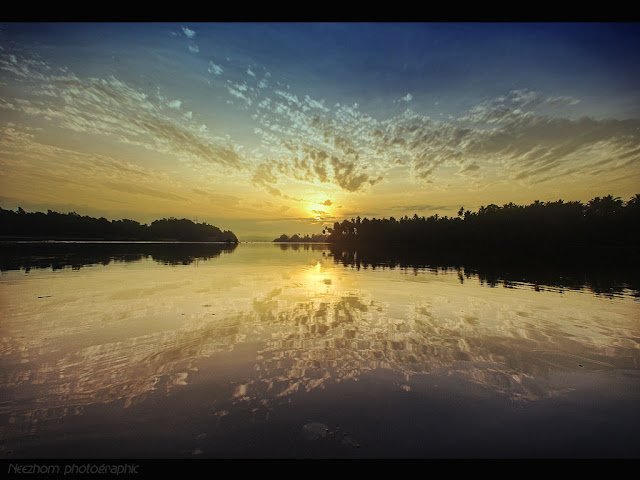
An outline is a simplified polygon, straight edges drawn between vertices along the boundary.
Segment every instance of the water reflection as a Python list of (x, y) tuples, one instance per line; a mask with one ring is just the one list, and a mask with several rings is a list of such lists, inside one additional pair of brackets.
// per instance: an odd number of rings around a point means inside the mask
[(301, 250), (306, 251), (315, 251), (319, 252), (324, 251), (328, 248), (328, 244), (322, 243), (303, 243), (281, 242), (277, 242), (276, 245), (282, 250), (292, 250), (297, 251)]
[(589, 319), (577, 325), (577, 319), (565, 315), (557, 318), (558, 311), (533, 312), (522, 305), (513, 310), (497, 301), (480, 302), (478, 297), (454, 300), (439, 294), (407, 304), (404, 315), (392, 314), (393, 306), (386, 302), (376, 300), (370, 295), (344, 294), (323, 300), (312, 300), (291, 305), (278, 301), (280, 290), (256, 301), (257, 321), (278, 327), (259, 352), (256, 365), (258, 375), (248, 383), (243, 400), (255, 399), (263, 403), (301, 391), (308, 392), (329, 382), (356, 379), (364, 373), (384, 369), (398, 373), (403, 382), (400, 388), (407, 388), (412, 376), (418, 374), (455, 375), (506, 395), (510, 400), (534, 401), (567, 392), (567, 386), (554, 385), (553, 374), (559, 371), (637, 369), (640, 365), (633, 327), (620, 318), (609, 317), (603, 324)]
[(482, 283), (493, 287), (502, 286), (506, 288), (531, 287), (538, 291), (547, 289), (557, 291), (586, 289), (596, 294), (606, 296), (620, 296), (629, 293), (636, 297), (640, 297), (640, 272), (632, 255), (627, 262), (623, 257), (612, 260), (605, 255), (601, 256), (587, 257), (568, 254), (563, 257), (543, 258), (533, 255), (526, 257), (500, 257), (492, 256), (484, 258), (462, 254), (419, 252), (388, 248), (384, 250), (374, 249), (346, 249), (330, 245), (330, 253), (336, 263), (357, 269), (380, 268), (398, 269), (415, 273), (427, 269), (435, 273), (443, 271), (456, 271), (461, 283), (476, 276)]
[(201, 243), (123, 242), (3, 242), (0, 249), (0, 271), (21, 270), (28, 272), (33, 268), (49, 268), (57, 270), (69, 267), (76, 269), (91, 265), (107, 265), (113, 262), (135, 262), (150, 256), (155, 262), (173, 265), (187, 265), (197, 260), (205, 260), (217, 257), (224, 253), (230, 253), (236, 248), (238, 244), (222, 243)]
[[(526, 288), (512, 289), (486, 288), (506, 281), (506, 274), (493, 281), (488, 273), (474, 273), (469, 268), (449, 269), (408, 268), (370, 263), (365, 257), (330, 256), (326, 246), (260, 245), (240, 245), (235, 251), (221, 246), (189, 246), (196, 250), (172, 250), (169, 258), (143, 245), (133, 252), (134, 263), (114, 262), (112, 250), (104, 267), (78, 270), (39, 271), (27, 276), (11, 271), (3, 273), (1, 314), (3, 319), (0, 353), (3, 366), (0, 383), (4, 401), (0, 404), (0, 440), (35, 435), (92, 405), (113, 404), (125, 409), (204, 381), (222, 354), (231, 355), (225, 385), (212, 385), (207, 400), (213, 415), (222, 416), (272, 410), (298, 396), (377, 372), (392, 372), (397, 391), (416, 389), (414, 379), (426, 375), (453, 378), (478, 385), (513, 402), (532, 402), (566, 393), (572, 386), (558, 379), (559, 374), (575, 372), (598, 374), (616, 371), (637, 372), (640, 367), (638, 319), (638, 304), (629, 297), (599, 297), (569, 288), (563, 293)], [(188, 258), (211, 258), (231, 250), (234, 254), (202, 265), (202, 269), (187, 268)], [(162, 267), (164, 263), (179, 264), (173, 268)]]

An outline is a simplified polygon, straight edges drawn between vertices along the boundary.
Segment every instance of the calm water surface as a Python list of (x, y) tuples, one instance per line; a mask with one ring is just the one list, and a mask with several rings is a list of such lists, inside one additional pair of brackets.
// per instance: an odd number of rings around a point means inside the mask
[(219, 247), (209, 254), (203, 246), (184, 247), (175, 255), (124, 244), (116, 253), (37, 254), (32, 251), (5, 259), (0, 282), (0, 454), (5, 458), (342, 458), (606, 458), (639, 458), (640, 398), (640, 304), (633, 290), (623, 288), (608, 296), (585, 288), (541, 288), (525, 282), (491, 285), (464, 269), (394, 268), (356, 268), (336, 262), (325, 245), (242, 244), (231, 250)]

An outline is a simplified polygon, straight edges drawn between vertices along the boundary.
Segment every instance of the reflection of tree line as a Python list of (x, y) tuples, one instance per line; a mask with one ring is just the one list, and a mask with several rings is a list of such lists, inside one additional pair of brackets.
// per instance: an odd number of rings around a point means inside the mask
[(585, 261), (583, 256), (576, 254), (553, 257), (542, 260), (535, 256), (506, 256), (490, 254), (479, 256), (472, 253), (443, 251), (425, 251), (389, 246), (381, 248), (363, 246), (359, 248), (331, 245), (329, 249), (335, 263), (358, 269), (395, 268), (416, 272), (426, 269), (435, 271), (456, 272), (461, 283), (473, 276), (477, 276), (481, 283), (493, 286), (515, 287), (522, 283), (532, 285), (536, 290), (548, 287), (556, 289), (582, 289), (587, 288), (594, 293), (609, 296), (619, 295), (630, 289), (633, 295), (640, 297), (640, 271), (623, 255), (616, 257), (604, 255)]
[(281, 243), (278, 245), (282, 251), (290, 250), (299, 251), (299, 250), (308, 251), (324, 251), (328, 248), (326, 244), (316, 243)]
[(50, 268), (54, 270), (70, 267), (78, 269), (88, 265), (107, 265), (112, 262), (132, 262), (139, 261), (150, 256), (155, 262), (173, 265), (188, 265), (197, 260), (204, 260), (217, 257), (224, 253), (231, 253), (238, 245), (234, 243), (117, 243), (110, 242), (92, 243), (12, 242), (4, 242), (0, 251), (0, 270), (23, 270), (28, 271), (32, 268)]

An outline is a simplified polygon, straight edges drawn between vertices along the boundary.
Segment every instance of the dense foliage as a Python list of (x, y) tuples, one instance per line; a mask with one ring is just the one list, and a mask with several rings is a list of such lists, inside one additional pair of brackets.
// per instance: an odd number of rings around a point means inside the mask
[(114, 240), (158, 240), (224, 242), (238, 243), (238, 239), (232, 231), (221, 231), (218, 227), (203, 223), (196, 223), (187, 219), (166, 218), (154, 221), (150, 225), (142, 224), (136, 221), (127, 219), (110, 221), (105, 218), (95, 218), (87, 216), (82, 216), (74, 212), (64, 214), (48, 210), (47, 213), (37, 212), (27, 213), (20, 207), (15, 211), (0, 208), (0, 231), (2, 236), (6, 238), (65, 239)]
[(602, 246), (640, 247), (640, 194), (636, 194), (626, 204), (620, 198), (609, 195), (605, 197), (595, 197), (586, 204), (574, 201), (536, 202), (525, 206), (510, 203), (500, 206), (494, 204), (480, 207), (476, 213), (460, 207), (457, 217), (433, 215), (427, 218), (416, 215), (399, 219), (391, 218), (376, 219), (358, 218), (334, 223), (333, 228), (329, 228), (327, 241), (336, 245), (352, 247), (396, 245), (400, 244), (414, 246), (424, 249), (436, 248), (451, 251), (533, 251), (540, 249), (559, 251), (566, 248)]

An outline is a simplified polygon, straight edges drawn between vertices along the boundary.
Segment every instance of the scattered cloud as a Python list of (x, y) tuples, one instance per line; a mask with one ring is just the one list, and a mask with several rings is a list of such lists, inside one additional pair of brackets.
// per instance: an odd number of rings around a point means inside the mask
[[(386, 117), (364, 109), (356, 103), (350, 104), (315, 98), (304, 89), (284, 88), (287, 81), (277, 78), (251, 62), (220, 65), (209, 60), (207, 81), (223, 87), (229, 103), (247, 113), (247, 123), (251, 122), (255, 143), (243, 150), (228, 137), (213, 133), (190, 112), (182, 112), (183, 101), (164, 99), (113, 76), (102, 78), (82, 78), (64, 68), (53, 67), (33, 56), (16, 54), (3, 49), (0, 53), (0, 72), (13, 82), (29, 85), (29, 94), (22, 97), (7, 89), (0, 94), (0, 108), (44, 121), (58, 128), (105, 137), (120, 143), (170, 155), (192, 166), (239, 170), (256, 185), (278, 198), (296, 200), (285, 191), (293, 183), (321, 185), (351, 193), (364, 192), (382, 183), (398, 167), (405, 169), (413, 182), (442, 186), (454, 177), (461, 181), (471, 179), (479, 186), (496, 181), (496, 172), (503, 181), (532, 185), (565, 177), (582, 178), (609, 172), (636, 171), (640, 153), (640, 119), (623, 120), (576, 117), (572, 109), (580, 100), (521, 88), (477, 103), (456, 118), (442, 116), (437, 120), (418, 112), (422, 108), (411, 93), (389, 103), (406, 103), (404, 112)], [(183, 26), (182, 31), (192, 52), (198, 52), (195, 31)], [(14, 141), (20, 136), (15, 133), (5, 141)], [(332, 206), (327, 199), (322, 205)]]
[[(362, 191), (380, 183), (390, 169), (400, 165), (411, 169), (413, 180), (420, 182), (437, 182), (453, 168), (462, 175), (471, 175), (476, 183), (481, 183), (483, 173), (499, 170), (504, 178), (517, 181), (538, 181), (551, 169), (557, 169), (560, 175), (571, 168), (573, 174), (588, 174), (592, 169), (589, 158), (607, 154), (621, 157), (637, 148), (640, 142), (636, 121), (597, 120), (588, 118), (574, 119), (563, 116), (567, 108), (577, 104), (578, 100), (570, 97), (546, 96), (538, 92), (521, 89), (479, 103), (457, 118), (437, 121), (409, 110), (389, 118), (375, 118), (362, 112), (358, 104), (348, 105), (338, 103), (328, 108), (324, 100), (278, 88), (242, 89), (239, 84), (228, 83), (227, 88), (230, 95), (244, 101), (246, 107), (252, 107), (251, 118), (259, 124), (253, 131), (261, 140), (262, 147), (251, 154), (274, 173), (271, 177), (260, 179), (259, 185), (273, 187), (281, 178), (309, 183), (330, 183), (348, 192)], [(413, 96), (409, 93), (398, 101), (413, 101)]]
[(406, 95), (395, 101), (398, 102), (410, 102), (413, 98), (413, 96), (409, 93), (406, 94)]
[[(195, 122), (186, 115), (173, 116), (163, 110), (163, 105), (168, 105), (171, 110), (178, 109), (183, 103), (179, 100), (168, 102), (138, 89), (112, 76), (107, 78), (82, 78), (70, 72), (59, 72), (51, 73), (49, 68), (37, 62), (27, 60), (23, 62), (18, 59), (14, 64), (30, 69), (37, 65), (41, 83), (31, 99), (17, 98), (9, 100), (0, 96), (0, 107), (45, 120), (58, 127), (76, 132), (103, 136), (120, 143), (139, 146), (149, 150), (175, 155), (180, 160), (196, 164), (241, 169), (244, 165), (235, 145), (229, 139), (213, 136), (204, 125)], [(17, 81), (21, 78), (23, 69), (18, 67)], [(6, 56), (0, 56), (6, 62)]]
[[(53, 146), (37, 140), (38, 131), (9, 123), (0, 129), (0, 149), (2, 156), (1, 163), (6, 179), (20, 177), (34, 187), (45, 181), (50, 184), (53, 179), (56, 190), (61, 184), (69, 190), (85, 189), (96, 193), (108, 191), (120, 193), (124, 192), (131, 196), (140, 195), (180, 202), (186, 201), (185, 197), (173, 192), (171, 186), (176, 186), (175, 191), (179, 191), (178, 184), (165, 173), (103, 155), (85, 153)], [(33, 189), (30, 195), (39, 196), (47, 187)], [(5, 183), (5, 188), (14, 190), (10, 184)]]
[(210, 61), (209, 63), (208, 72), (217, 75), (221, 75), (224, 71), (222, 67)]
[(186, 36), (191, 39), (192, 37), (193, 39), (196, 35), (196, 33), (195, 31), (188, 28), (189, 27), (182, 26), (182, 30), (185, 35)]
[(449, 210), (453, 207), (444, 205), (425, 204), (398, 204), (382, 209), (385, 212), (404, 212), (406, 215), (406, 212), (411, 212), (415, 214), (428, 212)]

